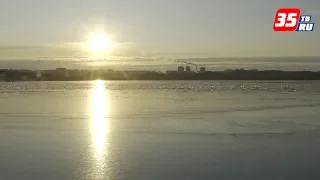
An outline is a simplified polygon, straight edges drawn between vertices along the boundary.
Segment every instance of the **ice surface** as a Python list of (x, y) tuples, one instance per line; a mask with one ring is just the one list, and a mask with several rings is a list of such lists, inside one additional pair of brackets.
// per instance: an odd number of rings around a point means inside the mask
[[(319, 179), (320, 175), (317, 170), (320, 164), (319, 149), (320, 133), (320, 82), (292, 81), (170, 81), (109, 81), (104, 83), (104, 91), (93, 91), (97, 86), (95, 82), (30, 82), (0, 83), (0, 179), (46, 179), (51, 180), (64, 179), (185, 179)], [(92, 129), (92, 125), (95, 121), (102, 124)], [(97, 99), (93, 100), (93, 93), (100, 93)], [(95, 120), (102, 110), (101, 120)], [(98, 107), (106, 107), (100, 111)]]

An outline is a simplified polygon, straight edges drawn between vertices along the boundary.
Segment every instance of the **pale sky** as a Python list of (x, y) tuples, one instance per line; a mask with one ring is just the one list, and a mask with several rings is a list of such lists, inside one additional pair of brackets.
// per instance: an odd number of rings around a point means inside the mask
[[(169, 56), (209, 56), (213, 57), (260, 56), (320, 56), (320, 28), (318, 24), (320, 17), (320, 0), (315, 0), (89, 0), (0, 0), (0, 58), (47, 57), (71, 57), (86, 56), (80, 49), (70, 48), (74, 46), (65, 44), (83, 42), (88, 32), (103, 31), (112, 37), (118, 48), (113, 52), (115, 56), (154, 56), (158, 55)], [(316, 25), (313, 33), (275, 33), (272, 28), (275, 12), (280, 7), (300, 7), (303, 14), (311, 14)]]

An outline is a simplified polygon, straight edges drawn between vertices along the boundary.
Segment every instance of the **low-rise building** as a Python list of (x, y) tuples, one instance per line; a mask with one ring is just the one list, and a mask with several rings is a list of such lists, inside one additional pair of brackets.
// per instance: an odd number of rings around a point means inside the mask
[(0, 81), (5, 81), (5, 74), (3, 73), (1, 74), (0, 75)]
[(66, 77), (69, 76), (68, 71), (66, 68), (56, 68), (56, 72)]
[(169, 70), (167, 70), (166, 73), (167, 74), (177, 73), (177, 71)]

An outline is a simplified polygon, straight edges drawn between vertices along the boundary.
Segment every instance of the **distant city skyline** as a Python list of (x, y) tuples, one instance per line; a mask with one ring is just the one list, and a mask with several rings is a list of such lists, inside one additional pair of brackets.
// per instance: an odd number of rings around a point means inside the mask
[[(112, 50), (108, 51), (108, 56), (127, 57), (150, 57), (154, 56), (193, 57), (253, 57), (258, 56), (269, 57), (278, 56), (282, 57), (289, 56), (320, 56), (319, 46), (320, 38), (320, 30), (317, 25), (320, 14), (320, 0), (267, 0), (203, 0), (199, 1), (187, 0), (164, 0), (160, 1), (152, 0), (124, 0), (120, 1), (112, 0), (95, 0), (91, 1), (77, 0), (58, 0), (54, 1), (44, 0), (3, 0), (0, 7), (0, 60), (15, 59), (30, 59), (45, 58), (50, 59), (67, 58), (76, 59), (80, 57), (92, 57), (80, 44), (86, 41), (86, 37), (89, 33), (102, 32), (113, 38)], [(315, 25), (315, 31), (311, 33), (276, 33), (271, 29), (275, 12), (279, 7), (300, 7), (303, 14), (312, 14)]]
[[(159, 57), (157, 58), (139, 58), (96, 60), (88, 60), (84, 58), (80, 60), (72, 60), (72, 58), (60, 60), (60, 58), (47, 60), (43, 59), (35, 60), (4, 60), (0, 61), (0, 69), (26, 69), (37, 70), (61, 68), (74, 69), (103, 69), (126, 70), (136, 70), (159, 71), (176, 70), (179, 65), (187, 66), (186, 64), (177, 62), (174, 58)], [(205, 66), (209, 70), (241, 69), (242, 68), (247, 69), (270, 70), (293, 70), (304, 71), (302, 70), (320, 71), (320, 57), (283, 57), (273, 58), (269, 57), (259, 58), (253, 58), (191, 58), (179, 59), (179, 60), (193, 63), (198, 65), (198, 67)], [(194, 65), (190, 65), (192, 70), (196, 70)]]

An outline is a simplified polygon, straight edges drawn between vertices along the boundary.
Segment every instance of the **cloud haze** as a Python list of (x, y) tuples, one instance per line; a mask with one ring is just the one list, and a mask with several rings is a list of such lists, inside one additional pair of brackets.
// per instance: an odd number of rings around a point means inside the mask
[(245, 0), (241, 1), (235, 0), (204, 0), (200, 1), (186, 0), (143, 0), (139, 1), (129, 0), (118, 1), (114, 0), (96, 0), (92, 1), (60, 0), (53, 1), (47, 0), (3, 0), (0, 7), (0, 24), (1, 28), (0, 37), (0, 59), (37, 59), (45, 57), (49, 59), (69, 59), (90, 58), (90, 54), (82, 48), (75, 47), (74, 43), (84, 42), (88, 33), (104, 32), (113, 37), (115, 42), (113, 49), (107, 56), (132, 57), (151, 57), (155, 56), (192, 57), (250, 57), (261, 56), (265, 57), (306, 56), (320, 56), (318, 49), (320, 40), (320, 32), (315, 25), (315, 31), (311, 33), (275, 33), (272, 29), (273, 20), (276, 10), (280, 7), (300, 7), (302, 12), (309, 13), (314, 16), (313, 20), (317, 23), (319, 18), (320, 0), (312, 0), (301, 1), (295, 0)]

